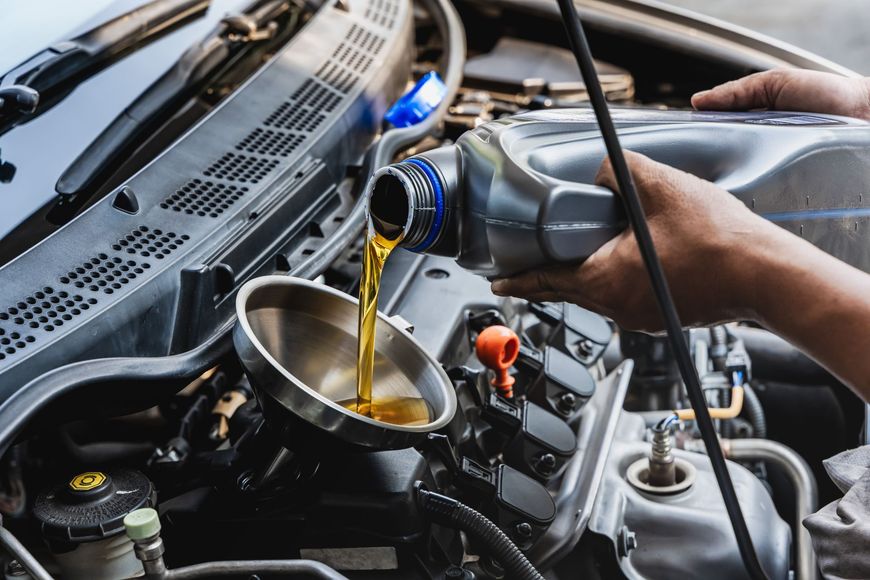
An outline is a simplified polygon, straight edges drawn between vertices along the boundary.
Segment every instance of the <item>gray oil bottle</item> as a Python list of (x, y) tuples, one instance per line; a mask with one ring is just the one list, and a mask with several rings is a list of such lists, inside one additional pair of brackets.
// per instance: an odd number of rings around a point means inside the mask
[[(592, 111), (581, 109), (527, 113), (485, 124), (463, 135), (455, 144), (426, 152), (379, 170), (367, 186), (368, 214), (372, 227), (390, 239), (402, 236), (400, 244), (411, 251), (454, 257), (461, 266), (487, 276), (502, 276), (549, 264), (581, 261), (627, 226), (620, 202), (610, 190), (592, 184), (605, 152)], [(624, 147), (717, 183), (746, 203), (755, 212), (800, 235), (834, 255), (866, 271), (870, 271), (870, 124), (863, 121), (815, 114), (772, 112), (748, 113), (716, 113), (624, 109), (612, 111)]]

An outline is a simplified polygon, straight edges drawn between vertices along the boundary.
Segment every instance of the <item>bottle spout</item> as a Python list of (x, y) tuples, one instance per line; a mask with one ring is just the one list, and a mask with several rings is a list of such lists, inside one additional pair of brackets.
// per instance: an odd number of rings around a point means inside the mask
[(409, 194), (403, 181), (387, 168), (374, 176), (369, 200), (368, 213), (371, 225), (375, 232), (390, 240), (395, 240), (403, 235), (409, 224), (410, 210)]
[(445, 236), (444, 231), (449, 228), (449, 213), (456, 203), (454, 199), (457, 180), (456, 151), (452, 146), (446, 154), (436, 155), (442, 150), (435, 150), (435, 159), (444, 158), (440, 163), (436, 163), (426, 155), (415, 156), (376, 171), (367, 186), (367, 217), (369, 228), (389, 240), (398, 240), (398, 244), (412, 251), (431, 253)]

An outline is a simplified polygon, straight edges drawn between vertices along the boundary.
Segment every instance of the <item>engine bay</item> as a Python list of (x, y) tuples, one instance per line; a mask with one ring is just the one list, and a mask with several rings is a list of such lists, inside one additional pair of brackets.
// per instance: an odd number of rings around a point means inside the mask
[[(450, 67), (450, 17), (437, 13), (443, 1), (364, 0), (311, 9), (301, 31), (234, 95), (117, 191), (26, 254), (1, 267), (0, 314), (0, 435), (0, 521), (27, 549), (0, 553), (5, 578), (37, 578), (21, 554), (30, 554), (55, 578), (242, 578), (513, 578), (504, 556), (512, 544), (548, 579), (587, 578), (742, 578), (746, 574), (708, 458), (691, 418), (661, 427), (672, 411), (691, 407), (666, 337), (624, 331), (604, 317), (574, 305), (495, 297), (488, 282), (447, 258), (399, 251), (387, 262), (380, 288), (380, 309), (398, 370), (423, 388), (428, 373), (445, 373), (455, 395), (455, 413), (444, 401), (432, 413), (446, 417), (436, 430), (360, 431), (332, 415), (318, 414), (314, 399), (289, 410), (279, 406), (283, 387), (257, 385), (251, 351), (241, 348), (235, 308), (246, 299), (267, 318), (250, 323), (275, 365), (324, 385), (352, 354), (339, 334), (318, 335), (321, 322), (342, 316), (332, 303), (300, 312), (294, 292), (320, 285), (335, 295), (358, 296), (364, 236), (349, 227), (360, 191), (377, 160), (370, 143), (387, 141), (381, 120), (389, 106), (422, 75)], [(759, 559), (770, 578), (815, 578), (815, 559), (801, 519), (838, 493), (824, 475), (820, 460), (859, 442), (864, 407), (847, 388), (788, 343), (751, 324), (731, 324), (685, 331), (709, 407), (735, 411), (715, 424)], [(554, 14), (535, 2), (456, 2), (467, 45), (461, 81), (438, 129), (395, 148), (385, 161), (401, 160), (452, 143), (467, 131), (525, 111), (588, 107), (588, 95)], [(607, 14), (590, 18), (598, 74), (610, 104), (655, 111), (689, 107), (691, 92), (749, 71), (751, 66), (655, 45), (608, 27)], [(501, 534), (482, 534), (475, 518), (460, 523), (446, 515), (442, 497), (451, 498), (495, 525)], [(254, 299), (239, 289), (254, 278), (276, 294)], [(126, 515), (154, 507), (160, 520), (126, 525)], [(493, 329), (505, 333), (493, 359), (482, 345)], [(192, 174), (203, 150), (209, 162)], [(511, 397), (496, 383), (507, 376)]]

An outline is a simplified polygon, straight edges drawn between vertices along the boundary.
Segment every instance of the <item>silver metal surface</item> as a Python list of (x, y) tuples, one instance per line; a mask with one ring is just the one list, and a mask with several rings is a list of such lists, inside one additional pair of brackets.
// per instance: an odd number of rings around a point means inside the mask
[[(674, 448), (674, 458), (692, 464), (696, 470), (695, 483), (691, 488), (677, 495), (659, 496), (638, 491), (626, 481), (626, 472), (630, 464), (649, 455), (650, 445), (642, 440), (646, 430), (642, 416), (622, 411), (615, 439), (607, 460), (604, 477), (588, 525), (590, 531), (611, 539), (616, 554), (620, 532), (625, 527), (636, 534), (638, 548), (619, 560), (621, 571), (630, 579), (701, 578), (708, 580), (735, 580), (748, 577), (737, 547), (724, 504), (707, 456)], [(790, 526), (780, 518), (765, 487), (749, 470), (729, 460), (728, 466), (757, 554), (770, 580), (785, 580), (789, 579), (791, 533)]]
[(815, 512), (817, 508), (817, 488), (815, 479), (809, 466), (800, 455), (790, 448), (778, 442), (765, 439), (735, 439), (722, 442), (728, 458), (746, 460), (763, 460), (775, 464), (783, 470), (795, 487), (796, 505), (796, 514), (798, 533), (796, 540), (797, 558), (796, 580), (815, 580), (818, 576), (816, 558), (809, 533), (801, 524), (804, 518)]
[(261, 574), (270, 576), (287, 577), (299, 577), (311, 579), (332, 580), (347, 580), (345, 576), (326, 565), (319, 562), (308, 560), (241, 560), (238, 561), (210, 562), (169, 570), (166, 576), (167, 580), (176, 580), (209, 579), (228, 576), (233, 577), (248, 577)]
[(557, 490), (554, 498), (557, 508), (557, 515), (541, 538), (528, 552), (528, 556), (539, 568), (547, 569), (570, 553), (585, 531), (598, 499), (602, 493), (608, 459), (617, 429), (617, 425), (630, 380), (634, 364), (632, 360), (626, 360), (598, 384), (596, 393), (583, 408), (577, 430), (577, 451), (566, 467), (560, 481), (553, 482)]
[(432, 420), (429, 424), (405, 426), (380, 422), (344, 408), (336, 402), (356, 398), (356, 366), (358, 301), (325, 285), (285, 276), (268, 276), (252, 280), (243, 286), (236, 301), (238, 320), (234, 333), (235, 347), (271, 428), (279, 434), (286, 445), (297, 449), (319, 443), (302, 438), (314, 433), (354, 446), (371, 449), (393, 449), (411, 446), (430, 432), (446, 425), (456, 412), (456, 399), (452, 384), (438, 362), (418, 344), (415, 339), (383, 314), (378, 313), (374, 375), (373, 396), (423, 397), (431, 408)]

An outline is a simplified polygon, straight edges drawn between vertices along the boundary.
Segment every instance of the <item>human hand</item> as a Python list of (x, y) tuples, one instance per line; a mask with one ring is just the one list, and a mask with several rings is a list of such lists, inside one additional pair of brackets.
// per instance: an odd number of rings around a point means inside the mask
[(744, 77), (695, 94), (692, 98), (692, 107), (701, 110), (731, 110), (770, 109), (812, 112), (841, 115), (870, 120), (870, 78), (849, 78), (829, 73), (796, 69), (774, 69)]
[[(646, 215), (650, 230), (682, 322), (696, 325), (737, 318), (754, 318), (752, 286), (754, 279), (747, 256), (765, 243), (759, 238), (775, 226), (755, 215), (740, 201), (714, 184), (627, 150), (625, 155)], [(492, 282), (492, 289), (495, 294), (517, 296), (535, 301), (568, 301), (609, 316), (625, 329), (652, 331), (662, 330), (663, 322), (633, 232), (629, 229), (607, 243), (583, 263), (536, 270)], [(616, 191), (616, 180), (609, 160), (604, 160), (595, 182)]]

